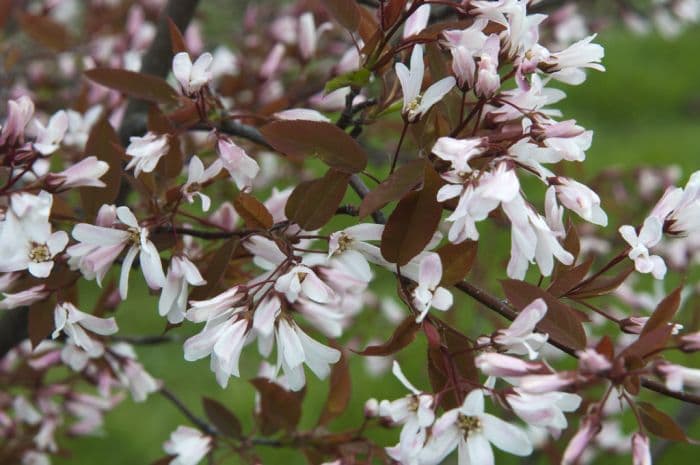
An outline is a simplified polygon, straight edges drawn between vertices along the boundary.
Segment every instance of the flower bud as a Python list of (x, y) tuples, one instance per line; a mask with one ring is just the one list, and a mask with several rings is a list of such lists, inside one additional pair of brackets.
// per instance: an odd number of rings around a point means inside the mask
[(598, 418), (596, 417), (587, 416), (583, 420), (578, 432), (574, 436), (569, 443), (562, 458), (561, 465), (572, 465), (578, 463), (579, 459), (588, 445), (602, 429)]
[(686, 334), (680, 338), (680, 348), (685, 352), (692, 352), (700, 350), (700, 332), (694, 332), (696, 333)]
[(609, 370), (612, 366), (611, 362), (603, 355), (592, 349), (587, 349), (578, 352), (579, 360), (579, 367), (582, 372), (591, 373), (600, 373)]
[(478, 369), (488, 376), (511, 377), (518, 377), (540, 372), (544, 369), (543, 364), (537, 363), (527, 362), (518, 358), (498, 353), (484, 353), (476, 357), (475, 362)]
[(364, 414), (366, 418), (373, 418), (379, 416), (379, 404), (378, 400), (374, 398), (369, 398), (366, 402), (364, 406)]
[(632, 436), (632, 449), (633, 465), (652, 465), (652, 462), (648, 436), (638, 432)]

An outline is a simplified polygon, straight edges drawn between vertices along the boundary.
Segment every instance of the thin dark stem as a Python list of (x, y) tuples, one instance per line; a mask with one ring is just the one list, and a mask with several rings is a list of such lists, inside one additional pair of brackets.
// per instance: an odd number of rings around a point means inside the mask
[(208, 423), (197, 416), (171, 391), (167, 387), (162, 387), (159, 392), (179, 410), (189, 421), (204, 433), (213, 436), (218, 435), (218, 432), (210, 425)]
[(405, 121), (402, 130), (400, 138), (393, 156), (391, 167), (389, 174), (393, 174), (399, 157), (400, 150), (404, 140), (409, 125), (408, 121)]

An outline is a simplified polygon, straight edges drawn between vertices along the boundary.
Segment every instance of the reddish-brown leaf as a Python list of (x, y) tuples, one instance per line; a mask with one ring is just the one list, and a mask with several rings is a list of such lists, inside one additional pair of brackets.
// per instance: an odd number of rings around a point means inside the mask
[(402, 12), (405, 10), (406, 0), (389, 0), (384, 2), (381, 8), (382, 8), (381, 16), (382, 22), (382, 28), (385, 30), (389, 29), (399, 18)]
[(640, 335), (638, 339), (627, 347), (621, 354), (622, 357), (633, 356), (642, 359), (654, 354), (665, 346), (673, 330), (673, 325), (661, 325), (645, 333)]
[(680, 305), (681, 297), (683, 286), (679, 286), (662, 300), (657, 306), (654, 312), (648, 320), (640, 333), (645, 334), (659, 327), (664, 326), (669, 324), (675, 315)]
[(430, 164), (426, 164), (424, 187), (419, 191), (410, 193), (400, 201), (388, 220), (382, 235), (381, 246), (381, 253), (386, 260), (399, 265), (404, 265), (421, 252), (432, 239), (441, 218), (442, 208), (436, 197), (441, 183), (439, 177)]
[(615, 353), (614, 345), (611, 339), (608, 335), (604, 335), (595, 348), (596, 352), (597, 352), (605, 356), (608, 360), (612, 360), (614, 357), (614, 351)]
[(687, 436), (680, 426), (667, 414), (659, 410), (652, 404), (645, 402), (637, 402), (636, 404), (645, 428), (651, 433), (659, 437), (672, 441), (683, 442), (687, 442)]
[(356, 31), (360, 22), (360, 14), (359, 7), (355, 1), (339, 0), (325, 0), (323, 3), (326, 8), (329, 12), (336, 20), (340, 25), (352, 32)]
[(234, 201), (234, 207), (244, 221), (247, 227), (251, 229), (268, 229), (272, 227), (274, 223), (272, 215), (261, 202), (251, 195), (241, 191)]
[(369, 346), (358, 354), (368, 356), (386, 356), (391, 355), (399, 351), (413, 342), (420, 327), (415, 321), (415, 316), (408, 316), (395, 330), (390, 339), (381, 345), (373, 346)]
[(211, 293), (217, 289), (218, 285), (225, 273), (232, 256), (239, 245), (239, 238), (232, 238), (226, 242), (218, 249), (213, 253), (206, 267), (200, 267), (203, 271), (203, 277), (206, 281), (205, 285), (197, 287), (191, 292), (190, 298), (194, 300), (201, 299), (208, 297)]
[(70, 48), (74, 41), (74, 39), (70, 33), (64, 26), (47, 16), (25, 14), (21, 14), (18, 19), (22, 29), (27, 35), (40, 44), (55, 51), (64, 51)]
[(33, 347), (37, 347), (44, 339), (49, 336), (54, 329), (54, 310), (56, 303), (55, 298), (51, 297), (35, 303), (29, 307), (28, 318), (28, 335)]
[(357, 141), (335, 125), (323, 122), (295, 120), (285, 120), (270, 123), (262, 127), (261, 131), (266, 140), (278, 151), (291, 157), (302, 158), (312, 156), (317, 157), (329, 166), (341, 172), (352, 174), (362, 171), (367, 165), (367, 155)]
[(296, 427), (301, 417), (301, 404), (303, 397), (303, 393), (295, 393), (286, 390), (279, 385), (264, 378), (257, 378), (250, 381), (260, 394), (260, 414), (258, 418), (260, 425), (260, 429), (263, 435), (270, 435), (282, 429), (289, 431), (293, 431)]
[(545, 290), (538, 287), (522, 281), (509, 279), (501, 282), (502, 286), (509, 301), (516, 309), (521, 310), (538, 298), (544, 299), (548, 308), (546, 314), (537, 327), (539, 331), (549, 334), (551, 339), (577, 350), (583, 350), (586, 346), (586, 335), (582, 324), (574, 309), (565, 304)]
[(449, 243), (439, 248), (436, 252), (440, 255), (443, 271), (441, 285), (446, 286), (451, 286), (463, 280), (467, 275), (471, 269), (476, 259), (478, 247), (478, 242), (474, 241), (465, 241), (459, 244), (455, 244)]
[(579, 284), (583, 280), (593, 264), (593, 258), (591, 257), (579, 265), (569, 268), (561, 270), (548, 288), (548, 292), (557, 297), (561, 297), (566, 295), (568, 291), (572, 289)]
[(185, 40), (180, 30), (177, 25), (173, 22), (171, 18), (167, 18), (170, 35), (171, 46), (173, 54), (176, 54), (182, 52), (188, 52)]
[(104, 68), (95, 68), (85, 72), (85, 75), (91, 80), (108, 88), (116, 90), (130, 97), (157, 103), (172, 103), (176, 101), (179, 95), (176, 92), (164, 79), (154, 76), (122, 69)]
[(346, 409), (349, 403), (351, 394), (351, 379), (349, 367), (346, 355), (344, 353), (339, 362), (333, 365), (330, 377), (330, 383), (328, 396), (319, 420), (319, 425), (324, 425), (333, 419), (341, 415)]
[(366, 195), (361, 204), (359, 210), (359, 216), (362, 218), (382, 208), (390, 202), (398, 200), (415, 187), (422, 181), (424, 172), (425, 160), (421, 159), (416, 159), (400, 167), (385, 180)]
[(630, 265), (614, 276), (601, 276), (589, 282), (572, 292), (568, 293), (567, 296), (573, 299), (585, 299), (605, 295), (610, 293), (617, 289), (627, 278), (634, 270), (634, 266)]
[(122, 164), (123, 152), (120, 148), (119, 136), (106, 118), (104, 118), (95, 124), (92, 128), (86, 144), (85, 153), (89, 156), (95, 156), (100, 160), (106, 162), (110, 168), (100, 179), (107, 185), (103, 188), (89, 187), (80, 187), (80, 193), (82, 203), (88, 218), (93, 219), (101, 205), (113, 203), (117, 196), (120, 188), (122, 176)]
[(286, 215), (289, 220), (299, 225), (306, 230), (315, 230), (325, 225), (335, 214), (346, 192), (350, 174), (331, 169), (323, 177), (312, 181), (306, 181), (298, 184), (290, 196), (285, 208)]
[(232, 438), (238, 438), (242, 437), (242, 427), (236, 415), (219, 402), (210, 398), (204, 397), (202, 400), (203, 408), (206, 416), (219, 433)]
[(360, 20), (358, 28), (358, 32), (360, 36), (365, 44), (361, 51), (363, 54), (373, 51), (381, 36), (381, 33), (379, 25), (373, 13), (366, 8), (358, 6), (358, 10), (360, 14)]

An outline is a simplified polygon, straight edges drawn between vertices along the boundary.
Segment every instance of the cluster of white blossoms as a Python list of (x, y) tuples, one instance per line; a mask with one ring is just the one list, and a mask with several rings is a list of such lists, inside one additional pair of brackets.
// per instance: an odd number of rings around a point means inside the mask
[[(435, 198), (448, 213), (427, 245), (401, 267), (387, 260), (381, 251), (385, 225), (362, 223), (329, 232), (304, 230), (284, 213), (294, 191), (274, 189), (264, 203), (249, 194), (265, 173), (262, 154), (252, 157), (206, 114), (211, 82), (235, 68), (227, 52), (177, 53), (172, 62), (173, 81), (200, 121), (191, 127), (198, 155), (185, 156), (186, 166), (168, 179), (169, 189), (151, 186), (183, 146), (180, 135), (146, 130), (131, 138), (124, 152), (123, 178), (143, 193), (140, 206), (115, 191), (114, 198), (78, 212), (62, 206), (69, 188), (106, 188), (106, 174), (122, 165), (82, 154), (60, 172), (49, 169), (63, 162), (53, 155), (68, 147), (82, 151), (103, 109), (98, 104), (83, 112), (60, 110), (47, 119), (35, 117), (33, 100), (25, 96), (8, 102), (6, 120), (0, 130), (0, 148), (7, 152), (8, 183), (0, 189), (0, 286), (2, 310), (50, 301), (54, 325), (32, 354), (25, 345), (13, 355), (31, 357), (31, 368), (42, 371), (61, 362), (98, 386), (99, 396), (90, 396), (56, 385), (32, 399), (0, 392), (0, 414), (12, 408), (13, 418), (0, 416), (0, 432), (36, 427), (35, 444), (23, 459), (26, 464), (47, 463), (46, 454), (58, 451), (53, 435), (66, 412), (81, 420), (72, 427), (77, 435), (97, 431), (103, 415), (127, 389), (138, 402), (162, 387), (140, 364), (132, 347), (111, 337), (118, 332), (116, 320), (101, 313), (128, 299), (130, 276), (138, 275), (158, 298), (157, 311), (170, 328), (188, 321), (202, 328), (182, 344), (185, 361), (207, 359), (221, 388), (250, 368), (240, 361), (244, 350), (254, 345), (262, 360), (264, 377), (293, 392), (305, 389), (307, 370), (324, 380), (344, 354), (333, 340), (342, 337), (366, 304), (376, 271), (397, 275), (412, 327), (424, 329), (429, 341), (437, 319), (431, 310), (446, 312), (455, 305), (438, 248), (441, 242), (456, 244), (480, 239), (479, 223), (501, 212), (511, 227), (508, 276), (522, 281), (533, 263), (544, 278), (554, 274), (555, 262), (574, 266), (575, 255), (564, 247), (566, 209), (591, 224), (606, 227), (608, 218), (594, 189), (554, 172), (553, 164), (584, 161), (594, 134), (551, 107), (566, 96), (549, 83), (583, 84), (588, 69), (602, 71), (603, 48), (589, 34), (568, 46), (550, 50), (540, 42), (540, 28), (547, 16), (527, 13), (528, 1), (500, 0), (455, 3), (473, 19), (465, 29), (442, 30), (436, 45), (450, 58), (451, 74), (424, 87), (427, 71), (421, 37), (431, 16), (431, 5), (422, 3), (404, 23), (403, 38), (412, 47), (408, 64), (395, 64), (396, 89), (401, 88), (404, 129), (417, 124), (450, 96), (462, 96), (462, 114), (457, 128), (434, 142), (425, 160), (442, 178)], [(549, 438), (557, 439), (568, 426), (566, 414), (578, 410), (583, 398), (567, 391), (613, 369), (611, 361), (592, 347), (577, 352), (579, 369), (557, 373), (542, 356), (550, 336), (538, 330), (550, 310), (545, 299), (539, 297), (520, 310), (510, 326), (469, 341), (478, 380), (454, 382), (442, 392), (428, 393), (411, 384), (395, 361), (392, 372), (410, 393), (397, 400), (368, 401), (366, 412), (401, 427), (398, 443), (385, 451), (401, 465), (437, 465), (456, 449), (461, 465), (493, 465), (493, 447), (523, 457)], [(664, 236), (683, 237), (700, 231), (700, 171), (682, 188), (670, 187), (639, 228), (625, 224), (618, 231), (628, 246), (620, 256), (632, 259), (637, 271), (662, 279), (667, 271), (664, 259), (654, 251)], [(260, 103), (268, 103), (284, 92), (280, 77), (293, 48), (303, 66), (314, 58), (330, 23), (317, 24), (313, 12), (276, 20), (270, 32), (275, 44), (260, 66)], [(331, 122), (321, 111), (336, 111), (369, 98), (346, 87), (307, 99), (313, 107), (273, 111), (270, 120)], [(210, 434), (181, 425), (164, 445), (173, 465), (195, 465), (217, 446)], [(660, 360), (651, 369), (673, 391), (700, 387), (700, 371)], [(601, 428), (600, 417), (587, 415), (564, 453), (563, 465), (575, 464)], [(98, 313), (87, 313), (64, 287), (71, 287), (81, 278), (105, 287)], [(219, 180), (223, 192), (235, 191), (252, 205), (214, 204), (207, 188)], [(363, 61), (361, 46), (348, 51), (333, 70), (337, 74), (354, 71)], [(641, 431), (630, 442), (638, 464), (649, 464), (649, 441)], [(531, 176), (544, 186), (541, 207), (522, 190), (521, 178)], [(618, 321), (628, 333), (642, 333), (650, 318), (634, 317)], [(700, 350), (700, 336), (688, 333), (678, 338), (682, 350)], [(197, 237), (227, 241), (228, 250), (202, 247)], [(486, 411), (487, 400), (514, 420), (510, 423)], [(118, 57), (120, 67), (141, 62), (139, 55)], [(192, 229), (178, 214), (215, 231)], [(439, 411), (446, 396), (456, 397), (455, 407)], [(128, 27), (138, 31), (144, 20), (135, 13)], [(225, 261), (218, 275), (203, 267), (216, 268), (219, 252)], [(18, 368), (6, 358), (0, 375)], [(113, 108), (118, 120), (125, 107), (122, 101)], [(191, 288), (204, 289), (200, 297), (191, 297)], [(230, 264), (240, 259), (244, 264), (233, 272)]]

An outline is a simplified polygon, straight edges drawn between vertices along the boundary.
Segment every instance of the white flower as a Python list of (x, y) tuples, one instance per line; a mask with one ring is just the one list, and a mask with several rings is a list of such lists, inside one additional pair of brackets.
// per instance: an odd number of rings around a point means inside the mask
[(557, 391), (540, 394), (529, 394), (515, 388), (513, 394), (507, 394), (506, 399), (516, 414), (529, 425), (539, 427), (545, 427), (552, 431), (559, 432), (567, 427), (568, 423), (564, 412), (572, 412), (577, 410), (581, 403), (582, 399), (579, 395)]
[(628, 243), (631, 248), (628, 255), (629, 258), (634, 261), (636, 270), (642, 274), (651, 273), (657, 279), (663, 279), (667, 270), (666, 266), (662, 258), (657, 255), (650, 255), (649, 249), (659, 243), (663, 234), (663, 227), (661, 222), (656, 216), (650, 216), (644, 222), (638, 235), (635, 228), (629, 225), (620, 226), (619, 231), (624, 240)]
[(100, 342), (90, 337), (86, 330), (92, 333), (103, 335), (110, 335), (116, 333), (118, 329), (114, 318), (100, 318), (83, 312), (79, 310), (70, 302), (62, 302), (57, 305), (54, 310), (54, 317), (55, 329), (51, 336), (56, 339), (61, 332), (65, 333), (70, 339), (72, 343), (84, 350), (91, 357), (96, 357), (102, 355), (104, 348)]
[(82, 223), (75, 226), (72, 233), (73, 237), (81, 243), (68, 248), (68, 253), (73, 259), (73, 265), (78, 267), (86, 278), (90, 279), (97, 278), (99, 284), (109, 268), (123, 250), (128, 246), (128, 250), (121, 266), (121, 272), (119, 284), (119, 291), (122, 299), (126, 299), (128, 291), (128, 279), (133, 262), (138, 254), (142, 271), (148, 285), (152, 289), (158, 289), (163, 287), (165, 280), (159, 253), (154, 244), (148, 239), (149, 235), (148, 229), (140, 226), (136, 218), (128, 207), (122, 206), (115, 209), (116, 218), (128, 229), (119, 229)]
[(332, 233), (329, 242), (329, 257), (334, 259), (349, 273), (353, 276), (365, 282), (369, 282), (372, 277), (372, 272), (368, 262), (368, 258), (373, 261), (375, 257), (382, 257), (378, 247), (367, 243), (369, 241), (379, 241), (384, 229), (384, 225), (372, 224), (363, 223)]
[(412, 393), (402, 398), (394, 401), (382, 400), (379, 404), (379, 415), (388, 418), (394, 423), (403, 425), (400, 435), (399, 444), (386, 449), (387, 453), (394, 459), (402, 463), (410, 463), (414, 462), (425, 441), (427, 428), (433, 424), (435, 417), (433, 409), (434, 399), (432, 395), (422, 393), (408, 381), (397, 362), (393, 361), (392, 374)]
[(52, 195), (42, 190), (37, 196), (26, 193), (11, 196), (10, 207), (6, 212), (4, 221), (0, 223), (0, 272), (20, 271), (26, 269), (34, 276), (38, 278), (45, 278), (49, 276), (54, 264), (53, 260), (56, 255), (64, 250), (68, 242), (68, 235), (62, 231), (51, 232), (49, 217), (53, 201)]
[(233, 179), (239, 190), (251, 186), (253, 180), (257, 175), (260, 168), (256, 161), (247, 155), (245, 151), (229, 139), (224, 138), (220, 138), (218, 144), (218, 150), (220, 159), (223, 163), (223, 167), (227, 170)]
[(591, 44), (592, 40), (596, 38), (596, 33), (586, 38), (573, 44), (560, 52), (552, 53), (547, 62), (550, 67), (547, 72), (552, 72), (552, 77), (568, 84), (575, 85), (583, 83), (586, 78), (583, 68), (589, 68), (601, 71), (605, 71), (605, 67), (600, 64), (601, 60), (604, 56), (604, 48), (598, 44)]
[(521, 311), (512, 323), (509, 328), (505, 329), (499, 330), (493, 340), (496, 343), (507, 348), (507, 353), (519, 355), (528, 355), (529, 359), (534, 361), (538, 356), (538, 351), (543, 347), (548, 338), (548, 335), (534, 332), (536, 325), (540, 322), (547, 312), (547, 305), (543, 299), (536, 299)]
[(302, 364), (306, 364), (319, 379), (325, 379), (330, 373), (330, 366), (340, 359), (341, 354), (338, 350), (324, 345), (311, 338), (292, 321), (285, 318), (280, 318), (276, 331), (277, 349), (277, 367), (283, 370), (291, 390), (296, 391), (302, 389), (305, 384), (305, 376)]
[(458, 447), (459, 463), (463, 465), (494, 465), (494, 457), (491, 444), (504, 451), (519, 456), (529, 456), (532, 452), (532, 446), (527, 435), (523, 430), (508, 423), (484, 411), (484, 395), (480, 389), (475, 389), (468, 394), (461, 407), (447, 411), (435, 423), (432, 429), (431, 437), (419, 455), (419, 464), (424, 465), (436, 465)]
[(169, 148), (168, 135), (158, 135), (150, 132), (142, 137), (131, 137), (129, 145), (126, 150), (127, 155), (133, 157), (126, 166), (126, 170), (134, 168), (134, 175), (138, 177), (141, 172), (152, 172), (156, 167), (161, 157), (167, 154)]
[(109, 166), (106, 162), (99, 160), (94, 156), (88, 156), (59, 173), (49, 173), (47, 182), (51, 184), (55, 184), (62, 189), (66, 189), (85, 186), (94, 187), (105, 187), (105, 183), (99, 180), (109, 170)]
[(556, 192), (561, 203), (567, 208), (575, 212), (582, 218), (592, 223), (605, 227), (608, 221), (607, 216), (600, 205), (600, 198), (596, 193), (585, 185), (571, 179), (561, 177), (557, 177), (555, 185)]
[(202, 185), (215, 177), (222, 170), (222, 162), (218, 160), (212, 163), (206, 170), (199, 156), (193, 155), (188, 166), (188, 177), (186, 182), (182, 187), (181, 191), (183, 195), (189, 203), (193, 203), (195, 195), (200, 197), (202, 204), (202, 209), (204, 212), (208, 211), (211, 205), (211, 199), (206, 195), (201, 192)]
[(45, 128), (38, 120), (33, 121), (37, 129), (37, 137), (33, 144), (35, 149), (44, 155), (49, 155), (57, 150), (68, 128), (69, 121), (67, 113), (62, 110), (53, 115), (50, 119), (48, 124)]
[(397, 63), (395, 69), (401, 85), (403, 93), (403, 116), (410, 122), (415, 122), (435, 104), (443, 98), (456, 84), (455, 78), (451, 76), (444, 78), (430, 86), (424, 93), (420, 93), (424, 76), (423, 45), (416, 45), (413, 49), (410, 62), (410, 70), (402, 63)]
[(451, 182), (462, 182), (467, 175), (473, 171), (469, 165), (469, 161), (483, 152), (482, 144), (483, 138), (460, 139), (456, 139), (449, 137), (440, 137), (432, 148), (432, 152), (438, 157), (451, 163), (451, 171), (442, 174), (443, 178)]
[(453, 300), (452, 294), (446, 289), (439, 285), (442, 278), (442, 265), (439, 254), (433, 253), (429, 253), (421, 260), (418, 279), (418, 285), (413, 292), (413, 304), (420, 313), (415, 320), (418, 323), (422, 322), (431, 307), (441, 311), (446, 311), (452, 306)]
[(312, 269), (302, 265), (297, 265), (281, 276), (276, 281), (274, 286), (275, 290), (285, 295), (286, 299), (291, 303), (296, 302), (301, 295), (319, 303), (328, 303), (334, 295), (334, 291), (318, 277)]
[(176, 457), (168, 463), (171, 465), (195, 465), (201, 461), (207, 454), (211, 448), (211, 438), (203, 434), (196, 429), (184, 426), (179, 426), (171, 435), (169, 440), (164, 443), (163, 447), (166, 453)]
[(423, 4), (416, 9), (406, 21), (404, 26), (403, 37), (405, 39), (418, 34), (426, 28), (431, 14), (431, 4)]
[(209, 53), (205, 53), (198, 57), (193, 64), (188, 53), (184, 52), (180, 52), (174, 56), (172, 66), (174, 75), (186, 95), (191, 96), (197, 92), (211, 80), (211, 73), (209, 69), (213, 61), (213, 56)]
[(305, 108), (295, 108), (293, 109), (289, 109), (274, 113), (275, 118), (283, 120), (298, 120), (309, 121), (326, 122), (328, 123), (332, 121), (320, 112), (316, 110)]
[(489, 22), (477, 17), (469, 28), (462, 30), (449, 30), (442, 32), (445, 39), (445, 45), (449, 48), (453, 58), (452, 65), (452, 70), (457, 79), (460, 89), (468, 89), (473, 87), (475, 83), (476, 71), (476, 66), (475, 57), (485, 44), (487, 37), (482, 31)]
[(186, 256), (174, 256), (171, 261), (161, 295), (159, 301), (159, 315), (166, 316), (169, 322), (175, 324), (183, 321), (187, 304), (188, 288), (188, 284), (195, 286), (200, 286), (206, 284), (199, 271), (195, 265)]
[(309, 12), (305, 12), (299, 17), (298, 28), (298, 40), (299, 52), (302, 58), (307, 61), (311, 59), (315, 55), (319, 39), (323, 32), (333, 28), (332, 24), (327, 22), (322, 24), (317, 28), (316, 27), (313, 13)]
[(2, 294), (4, 298), (0, 303), (0, 309), (13, 309), (17, 307), (31, 305), (31, 304), (44, 299), (50, 295), (50, 291), (47, 290), (46, 286), (42, 284), (28, 288), (28, 289), (15, 293), (7, 293), (3, 292)]

